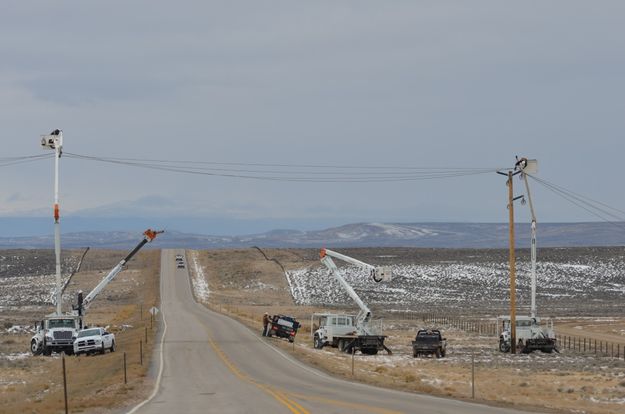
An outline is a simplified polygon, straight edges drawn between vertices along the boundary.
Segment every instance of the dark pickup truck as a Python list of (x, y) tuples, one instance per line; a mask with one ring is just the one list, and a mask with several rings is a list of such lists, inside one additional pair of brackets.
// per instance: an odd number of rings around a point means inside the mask
[(290, 343), (293, 342), (298, 329), (300, 327), (300, 323), (294, 318), (289, 316), (281, 315), (274, 315), (269, 323), (267, 334), (268, 337), (274, 336), (288, 339)]
[(414, 341), (412, 341), (413, 357), (417, 357), (421, 355), (428, 355), (432, 354), (439, 358), (444, 357), (446, 353), (446, 338), (443, 338), (439, 330), (431, 329), (423, 329), (418, 331)]

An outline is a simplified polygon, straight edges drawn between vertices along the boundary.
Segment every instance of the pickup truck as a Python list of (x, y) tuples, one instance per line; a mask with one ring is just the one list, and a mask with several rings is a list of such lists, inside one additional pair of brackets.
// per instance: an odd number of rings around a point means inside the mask
[(418, 331), (414, 341), (412, 341), (413, 357), (417, 357), (423, 355), (433, 354), (438, 358), (444, 357), (446, 353), (446, 338), (443, 338), (440, 331), (435, 329), (423, 329)]
[(267, 332), (267, 337), (275, 336), (288, 339), (289, 342), (293, 342), (298, 329), (300, 327), (300, 323), (294, 318), (289, 316), (281, 315), (274, 315), (272, 319), (270, 320)]
[(88, 354), (97, 352), (104, 354), (107, 349), (111, 352), (115, 352), (116, 346), (114, 334), (108, 332), (103, 328), (98, 327), (94, 328), (90, 328), (81, 330), (73, 344), (74, 355), (78, 355), (82, 353)]

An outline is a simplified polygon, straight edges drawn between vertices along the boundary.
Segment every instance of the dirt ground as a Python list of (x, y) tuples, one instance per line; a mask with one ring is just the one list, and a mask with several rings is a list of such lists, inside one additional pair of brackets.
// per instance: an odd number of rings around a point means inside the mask
[[(105, 326), (116, 335), (117, 351), (103, 355), (65, 357), (69, 412), (107, 413), (141, 400), (152, 391), (153, 382), (149, 369), (155, 335), (160, 319), (158, 315), (152, 326), (148, 310), (153, 306), (158, 306), (159, 294), (160, 250), (145, 250), (137, 255), (119, 275), (107, 287), (93, 303), (86, 316), (86, 323), (91, 326)], [(55, 309), (51, 306), (36, 301), (17, 306), (11, 305), (0, 307), (0, 413), (63, 413), (64, 405), (62, 365), (62, 357), (56, 353), (51, 357), (38, 356), (34, 358), (29, 352), (29, 343), (34, 322)], [(77, 291), (89, 292), (127, 252), (118, 251), (90, 251), (85, 258), (81, 271), (74, 276), (64, 296), (66, 309), (74, 302)], [(50, 267), (55, 261), (49, 261), (49, 252), (23, 251), (31, 263), (36, 263), (36, 272), (28, 268), (26, 272), (13, 274), (52, 274)], [(50, 278), (45, 276), (33, 277), (31, 286), (18, 285), (20, 290), (37, 291), (41, 280)], [(75, 264), (81, 252), (68, 250), (66, 262)], [(127, 384), (124, 384), (124, 353), (126, 357)], [(143, 346), (143, 365), (141, 365), (140, 346)], [(11, 296), (11, 292), (4, 291), (4, 296)], [(3, 286), (11, 286), (10, 281)], [(21, 281), (29, 282), (27, 277)]]
[[(352, 357), (329, 347), (319, 350), (313, 349), (310, 334), (310, 316), (313, 312), (338, 310), (336, 306), (297, 306), (293, 302), (283, 270), (317, 265), (316, 251), (264, 249), (264, 255), (254, 249), (194, 252), (211, 292), (204, 301), (210, 308), (232, 315), (260, 333), (262, 314), (266, 311), (272, 314), (282, 313), (295, 316), (303, 323), (294, 345), (280, 340), (270, 339), (278, 346), (294, 354), (297, 358), (335, 375), (385, 387), (468, 400), (472, 399), (472, 367), (474, 367), (475, 400), (490, 404), (559, 412), (592, 413), (622, 413), (625, 407), (625, 360), (562, 348), (561, 353), (520, 355), (501, 354), (497, 349), (497, 337), (482, 335), (446, 326), (440, 326), (448, 340), (448, 353), (446, 358), (412, 358), (410, 343), (418, 329), (431, 324), (419, 319), (408, 319), (401, 315), (385, 314), (385, 333), (389, 336), (386, 343), (393, 351), (393, 355), (380, 354), (373, 356), (355, 355), (352, 376)], [(608, 301), (604, 308), (592, 309), (592, 317), (576, 318), (569, 315), (570, 303), (565, 304), (565, 316), (554, 315), (556, 332), (560, 335), (593, 336), (625, 345), (625, 317), (614, 315), (614, 304)], [(471, 318), (480, 317), (476, 307), (471, 307)], [(340, 306), (340, 310), (356, 311), (354, 306)], [(446, 314), (446, 309), (438, 309), (441, 316)], [(449, 311), (457, 316), (457, 307)], [(488, 309), (485, 318), (494, 312)], [(601, 317), (603, 311), (609, 316)], [(192, 265), (191, 271), (198, 272)]]

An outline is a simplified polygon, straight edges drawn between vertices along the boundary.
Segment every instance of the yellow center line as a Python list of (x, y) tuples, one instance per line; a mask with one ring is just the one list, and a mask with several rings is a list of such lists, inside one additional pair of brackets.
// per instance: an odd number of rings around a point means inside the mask
[(311, 401), (315, 401), (341, 407), (356, 409), (374, 413), (383, 414), (404, 414), (400, 411), (396, 411), (374, 406), (348, 402), (344, 401), (330, 399), (322, 397), (307, 395), (308, 394), (293, 393), (291, 392), (287, 394), (296, 398)]
[(337, 400), (305, 394), (295, 393), (280, 389), (261, 383), (245, 374), (241, 372), (237, 366), (233, 363), (211, 337), (209, 332), (208, 343), (227, 368), (238, 378), (243, 381), (254, 385), (271, 396), (290, 410), (294, 414), (310, 414), (308, 410), (288, 396), (309, 401), (314, 401), (338, 407), (340, 407), (378, 414), (404, 414), (401, 412), (373, 406)]
[(225, 365), (236, 377), (245, 382), (251, 383), (271, 396), (290, 410), (294, 414), (310, 414), (309, 411), (296, 402), (288, 398), (286, 394), (277, 391), (268, 386), (257, 381), (242, 373), (237, 366), (233, 364), (225, 354), (213, 340), (209, 337), (208, 342), (217, 355)]

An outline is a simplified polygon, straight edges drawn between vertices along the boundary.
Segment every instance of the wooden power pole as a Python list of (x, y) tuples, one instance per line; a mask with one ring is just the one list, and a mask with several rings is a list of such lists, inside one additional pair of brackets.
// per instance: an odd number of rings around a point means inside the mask
[(513, 177), (521, 172), (521, 170), (515, 171), (510, 169), (507, 173), (499, 171), (496, 172), (507, 177), (508, 195), (509, 227), (509, 257), (510, 279), (510, 323), (511, 345), (511, 353), (516, 354), (516, 270), (515, 247), (514, 216), (514, 201), (523, 197), (522, 196), (514, 197), (513, 186)]

